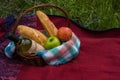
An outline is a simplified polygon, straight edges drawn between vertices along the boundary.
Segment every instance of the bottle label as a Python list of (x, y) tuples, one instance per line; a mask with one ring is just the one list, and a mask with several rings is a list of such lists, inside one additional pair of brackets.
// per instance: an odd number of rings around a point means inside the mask
[(28, 51), (28, 53), (32, 53), (39, 52), (43, 50), (45, 50), (43, 46), (42, 46), (36, 42), (32, 40), (31, 39), (32, 43), (31, 47)]

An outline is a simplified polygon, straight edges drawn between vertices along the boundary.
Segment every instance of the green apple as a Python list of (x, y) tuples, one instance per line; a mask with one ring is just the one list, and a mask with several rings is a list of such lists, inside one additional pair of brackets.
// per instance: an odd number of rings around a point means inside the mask
[(45, 49), (48, 49), (46, 50), (51, 49), (60, 45), (61, 45), (61, 44), (60, 40), (56, 37), (54, 36), (52, 36), (48, 38), (45, 42)]

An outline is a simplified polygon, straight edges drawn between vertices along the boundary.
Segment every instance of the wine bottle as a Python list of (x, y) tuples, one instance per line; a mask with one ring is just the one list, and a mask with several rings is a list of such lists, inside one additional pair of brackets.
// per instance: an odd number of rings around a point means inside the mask
[[(38, 43), (32, 40), (28, 39), (28, 38), (20, 38), (20, 37), (18, 37), (12, 34), (12, 33), (7, 34), (7, 38), (13, 41), (15, 44), (17, 44), (18, 48), (20, 50), (20, 52), (23, 52), (24, 53), (24, 55), (29, 55), (30, 53), (35, 53), (35, 52), (38, 52), (44, 50), (44, 47), (41, 46), (40, 44), (38, 44)], [(29, 53), (29, 54), (28, 53)]]

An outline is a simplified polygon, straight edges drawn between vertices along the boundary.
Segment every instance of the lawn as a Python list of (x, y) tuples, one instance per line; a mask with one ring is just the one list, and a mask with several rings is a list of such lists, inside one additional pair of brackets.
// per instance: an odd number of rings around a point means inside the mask
[[(120, 26), (120, 0), (0, 0), (0, 17), (2, 18), (8, 16), (9, 14), (13, 14), (16, 17), (22, 12), (27, 9), (31, 7), (39, 4), (46, 3), (55, 4), (62, 7), (63, 8), (68, 12), (69, 18), (74, 20), (76, 21), (85, 27), (94, 30), (104, 30), (112, 28), (119, 28)], [(52, 14), (61, 15), (60, 11), (50, 8), (46, 9), (46, 8), (42, 10), (45, 10), (47, 14), (49, 14), (54, 15)], [(34, 12), (35, 11), (31, 12), (34, 13)]]

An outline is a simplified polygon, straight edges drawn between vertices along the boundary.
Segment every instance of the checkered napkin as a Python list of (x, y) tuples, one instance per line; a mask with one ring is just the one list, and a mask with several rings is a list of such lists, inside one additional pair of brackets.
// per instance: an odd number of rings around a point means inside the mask
[(5, 49), (5, 54), (8, 58), (12, 58), (15, 51), (15, 46), (14, 42), (11, 41), (5, 48), (4, 51)]
[(41, 56), (42, 56), (42, 57), (46, 62), (47, 63), (50, 65), (57, 65), (64, 64), (69, 61), (76, 57), (78, 55), (80, 46), (80, 41), (74, 33), (72, 34), (72, 38), (68, 41), (57, 47), (52, 49), (43, 51), (41, 52), (37, 52), (36, 55)]

